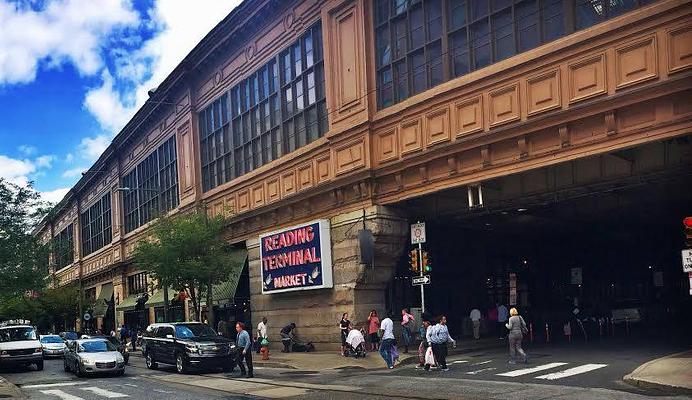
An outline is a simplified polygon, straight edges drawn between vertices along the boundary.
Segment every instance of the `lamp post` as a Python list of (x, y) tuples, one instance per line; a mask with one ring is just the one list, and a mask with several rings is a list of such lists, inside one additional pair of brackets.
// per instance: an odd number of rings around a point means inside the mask
[[(154, 192), (157, 194), (157, 209), (158, 207), (160, 212), (160, 207), (158, 206), (160, 199), (160, 190), (158, 186), (154, 189), (150, 188), (137, 188), (123, 187), (119, 187), (114, 189), (114, 191), (127, 192), (140, 191), (147, 192), (145, 191)], [(169, 306), (168, 290), (168, 286), (167, 282), (162, 282), (162, 286), (164, 301), (164, 322), (168, 322)]]

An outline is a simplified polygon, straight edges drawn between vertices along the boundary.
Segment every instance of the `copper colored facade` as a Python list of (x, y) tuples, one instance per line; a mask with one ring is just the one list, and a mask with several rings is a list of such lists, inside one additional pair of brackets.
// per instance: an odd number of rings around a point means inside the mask
[[(123, 209), (123, 178), (165, 141), (175, 136), (178, 201), (173, 213), (203, 203), (211, 214), (227, 213), (231, 218), (226, 240), (248, 245), (253, 326), (265, 315), (269, 318), (274, 336), (283, 324), (294, 321), (302, 338), (330, 346), (338, 341), (335, 326), (342, 312), (350, 312), (361, 323), (371, 308), (384, 309), (384, 289), (402, 252), (408, 232), (407, 220), (388, 207), (403, 200), (576, 159), (692, 133), (692, 2), (685, 0), (663, 0), (644, 5), (584, 29), (569, 34), (454, 78), (448, 70), (442, 83), (383, 108), (378, 99), (378, 65), (375, 32), (375, 2), (368, 0), (278, 1), (246, 0), (214, 29), (168, 77), (59, 206), (61, 212), (38, 233), (48, 240), (70, 223), (74, 224), (74, 262), (54, 273), (64, 283), (80, 278), (85, 289), (113, 281), (116, 303), (127, 297), (126, 277), (139, 271), (129, 261), (136, 242), (146, 234), (147, 223), (126, 233)], [(204, 191), (199, 114), (209, 106), (273, 60), (283, 66), (280, 54), (317, 25), (321, 31), (321, 58), (328, 126), (302, 145), (256, 161), (253, 165)], [(262, 295), (261, 290), (258, 236), (262, 233), (322, 218), (330, 220), (334, 288), (311, 291)], [(112, 241), (89, 255), (82, 254), (80, 215), (107, 193), (111, 193)], [(374, 269), (360, 263), (356, 231), (349, 228), (364, 217), (375, 238)], [(272, 125), (284, 129), (285, 120), (298, 118), (282, 109), (282, 121)], [(233, 130), (231, 109), (228, 129)]]

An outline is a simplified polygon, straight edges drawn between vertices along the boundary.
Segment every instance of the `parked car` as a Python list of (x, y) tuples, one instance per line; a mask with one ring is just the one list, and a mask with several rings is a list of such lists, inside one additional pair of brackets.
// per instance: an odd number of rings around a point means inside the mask
[(44, 358), (53, 356), (56, 357), (62, 357), (64, 353), (67, 348), (65, 341), (58, 335), (40, 335), (39, 339), (42, 346)]
[(124, 374), (125, 370), (125, 361), (123, 357), (114, 345), (110, 341), (100, 338), (94, 339), (80, 339), (69, 345), (68, 350), (65, 354), (64, 359), (64, 370), (67, 372), (73, 372), (78, 376), (84, 376), (88, 374), (101, 373), (110, 373), (120, 376)]
[(62, 332), (59, 334), (60, 336), (65, 342), (68, 345), (79, 338), (79, 334), (77, 332), (71, 331), (65, 331), (67, 332)]
[(159, 363), (175, 365), (176, 369), (179, 373), (185, 373), (193, 369), (221, 368), (227, 372), (233, 371), (238, 350), (232, 341), (219, 335), (206, 324), (191, 322), (182, 322), (178, 323), (162, 323), (156, 324), (152, 327), (147, 328), (147, 334), (143, 339), (143, 346), (146, 350), (144, 354), (147, 368), (156, 369)]
[(13, 365), (22, 365), (27, 366), (35, 363), (38, 371), (43, 370), (44, 365), (42, 345), (37, 336), (35, 327), (25, 323), (15, 324), (11, 322), (0, 324), (0, 366)]
[(130, 351), (128, 347), (116, 337), (103, 335), (82, 335), (81, 339), (90, 339), (88, 338), (94, 339), (98, 338), (99, 339), (103, 339), (107, 340), (116, 347), (117, 351), (120, 352), (124, 359), (126, 364), (130, 363), (129, 362)]

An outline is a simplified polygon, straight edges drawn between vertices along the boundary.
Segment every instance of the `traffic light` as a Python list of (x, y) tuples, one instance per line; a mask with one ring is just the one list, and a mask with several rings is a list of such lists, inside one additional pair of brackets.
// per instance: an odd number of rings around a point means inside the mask
[(427, 251), (423, 251), (422, 254), (422, 267), (424, 272), (431, 272), (432, 268), (431, 266), (431, 262)]
[(409, 252), (409, 263), (411, 267), (411, 269), (414, 273), (418, 273), (419, 271), (418, 254), (418, 250), (414, 249)]
[(685, 243), (686, 247), (691, 248), (692, 248), (692, 216), (687, 217), (683, 219), (683, 224), (685, 228)]

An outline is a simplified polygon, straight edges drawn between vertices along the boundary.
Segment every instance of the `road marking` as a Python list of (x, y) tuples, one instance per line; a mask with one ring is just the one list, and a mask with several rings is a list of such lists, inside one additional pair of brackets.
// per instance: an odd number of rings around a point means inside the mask
[(474, 371), (467, 372), (466, 374), (474, 375), (479, 374), (483, 372), (492, 371), (498, 369), (494, 367), (489, 367), (491, 368), (486, 368)]
[(68, 386), (72, 386), (76, 385), (85, 384), (85, 382), (82, 382), (77, 381), (73, 382), (63, 382), (47, 384), (39, 384), (25, 385), (21, 385), (21, 388), (27, 389), (42, 388), (59, 387)]
[(508, 372), (497, 374), (499, 376), (511, 377), (515, 377), (545, 370), (565, 365), (568, 363), (558, 362), (541, 365), (535, 367), (519, 369), (517, 370), (513, 370)]
[(117, 392), (114, 392), (96, 387), (86, 387), (82, 388), (78, 388), (85, 391), (88, 391), (101, 396), (108, 398), (116, 398), (129, 397), (129, 395)]
[(122, 385), (126, 386), (133, 387), (137, 388), (138, 386), (134, 384), (128, 383), (123, 383)]
[(566, 377), (580, 374), (602, 368), (607, 366), (607, 364), (586, 364), (580, 366), (549, 374), (535, 377), (538, 379), (554, 380), (559, 379)]
[(69, 394), (61, 390), (57, 389), (53, 389), (51, 390), (41, 390), (40, 392), (44, 394), (56, 396), (64, 400), (84, 400), (83, 398)]
[(468, 361), (464, 360), (456, 360), (458, 361), (453, 361), (449, 363), (451, 364), (455, 364), (468, 363)]
[(176, 392), (170, 391), (159, 389), (153, 389), (154, 392), (168, 394), (172, 394)]
[(494, 360), (487, 360), (489, 361), (478, 362), (478, 363), (471, 364), (469, 365), (475, 366), (487, 364), (492, 362)]

